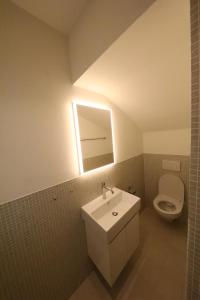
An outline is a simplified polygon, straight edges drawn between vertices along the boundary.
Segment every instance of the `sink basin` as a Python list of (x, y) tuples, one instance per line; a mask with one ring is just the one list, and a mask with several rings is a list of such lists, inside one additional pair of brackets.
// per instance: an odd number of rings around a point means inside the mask
[(128, 193), (117, 188), (113, 188), (114, 193), (112, 194), (109, 190), (106, 194), (106, 199), (100, 196), (82, 207), (82, 216), (88, 226), (92, 225), (93, 231), (102, 239), (108, 243), (110, 243), (115, 237), (122, 229), (138, 212), (140, 208), (140, 198), (134, 195)]

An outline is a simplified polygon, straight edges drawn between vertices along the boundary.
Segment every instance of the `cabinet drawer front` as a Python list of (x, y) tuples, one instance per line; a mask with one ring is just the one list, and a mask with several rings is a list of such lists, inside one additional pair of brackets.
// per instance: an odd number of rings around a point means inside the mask
[(112, 282), (113, 283), (120, 273), (125, 265), (127, 261), (126, 239), (126, 236), (125, 227), (109, 245), (110, 259), (111, 276)]
[(130, 258), (136, 249), (139, 244), (139, 218), (138, 213), (127, 225), (125, 228), (126, 232), (126, 237), (127, 253), (127, 257)]

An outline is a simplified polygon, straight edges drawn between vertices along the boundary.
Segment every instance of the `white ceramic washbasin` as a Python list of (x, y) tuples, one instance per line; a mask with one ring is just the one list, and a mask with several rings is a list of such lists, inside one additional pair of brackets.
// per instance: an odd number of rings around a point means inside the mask
[(106, 194), (106, 199), (100, 196), (82, 207), (82, 216), (86, 223), (86, 226), (92, 226), (93, 230), (99, 235), (99, 238), (102, 238), (108, 242), (109, 244), (113, 239), (121, 230), (128, 222), (133, 216), (137, 214), (140, 208), (140, 198), (134, 195), (128, 193), (117, 188), (113, 188), (114, 193), (113, 195), (109, 190)]

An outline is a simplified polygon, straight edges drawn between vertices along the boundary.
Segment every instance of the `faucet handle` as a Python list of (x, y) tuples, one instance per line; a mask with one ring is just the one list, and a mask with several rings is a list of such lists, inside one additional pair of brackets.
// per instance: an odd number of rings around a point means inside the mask
[(111, 185), (110, 188), (112, 194), (114, 194), (114, 185)]
[(103, 189), (106, 185), (106, 183), (104, 182), (103, 183), (102, 181), (101, 186)]

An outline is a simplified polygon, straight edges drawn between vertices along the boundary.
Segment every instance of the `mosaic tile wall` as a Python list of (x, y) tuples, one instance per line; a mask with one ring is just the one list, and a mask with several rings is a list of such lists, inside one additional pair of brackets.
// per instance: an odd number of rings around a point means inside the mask
[(143, 156), (141, 155), (118, 164), (113, 167), (102, 172), (80, 177), (71, 181), (55, 186), (28, 196), (0, 206), (0, 300), (66, 300), (75, 290), (79, 285), (88, 275), (92, 269), (92, 265), (88, 259), (87, 252), (84, 223), (81, 218), (80, 211), (80, 207), (94, 198), (101, 194), (101, 182), (105, 180), (107, 184), (111, 184), (127, 190), (128, 186), (132, 185), (140, 197), (144, 198), (144, 191)]
[(187, 289), (187, 300), (200, 300), (200, 183), (199, 185), (200, 174), (200, 126), (199, 81), (199, 36), (200, 26), (199, 22), (200, 12), (200, 0), (191, 0), (191, 32), (192, 54), (192, 130), (191, 153), (190, 181), (189, 209), (189, 222), (188, 245), (188, 266)]

